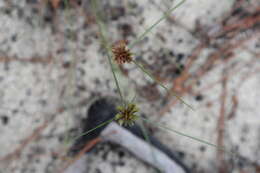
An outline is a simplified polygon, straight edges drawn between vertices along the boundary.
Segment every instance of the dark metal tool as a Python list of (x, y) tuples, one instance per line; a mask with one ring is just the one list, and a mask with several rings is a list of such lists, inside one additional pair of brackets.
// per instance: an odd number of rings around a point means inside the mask
[[(90, 106), (87, 112), (87, 118), (83, 120), (83, 132), (85, 132), (96, 127), (98, 125), (113, 118), (116, 114), (117, 112), (113, 101), (106, 98), (100, 98), (90, 105)], [(153, 146), (165, 154), (177, 164), (184, 170), (184, 172), (188, 173), (192, 172), (189, 169), (182, 161), (178, 156), (177, 152), (174, 152), (167, 147), (154, 137), (152, 135), (148, 134), (150, 142)], [(89, 141), (99, 136), (106, 126), (105, 124), (104, 126), (99, 128), (84, 136), (75, 141), (75, 143), (71, 150), (71, 153), (75, 153), (81, 149), (82, 149), (85, 144)], [(143, 139), (144, 139), (143, 131), (142, 131), (141, 127), (136, 124), (135, 125), (128, 127), (123, 127), (126, 129), (137, 137)]]

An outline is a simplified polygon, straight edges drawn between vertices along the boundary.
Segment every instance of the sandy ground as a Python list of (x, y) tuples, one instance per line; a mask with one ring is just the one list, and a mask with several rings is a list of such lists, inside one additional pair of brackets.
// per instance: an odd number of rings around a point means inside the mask
[[(259, 1), (240, 2), (231, 0), (220, 0), (216, 1), (202, 0), (192, 1), (187, 1), (166, 20), (155, 28), (146, 38), (133, 48), (137, 60), (145, 65), (168, 87), (179, 93), (185, 101), (194, 107), (194, 111), (179, 102), (174, 97), (168, 98), (164, 91), (133, 65), (122, 66), (125, 74), (118, 78), (125, 94), (132, 96), (136, 91), (138, 104), (142, 112), (151, 120), (162, 123), (176, 130), (225, 147), (226, 151), (222, 152), (204, 144), (151, 126), (153, 134), (165, 144), (179, 153), (189, 167), (195, 172), (257, 172), (260, 168), (260, 123), (259, 119), (260, 89), (260, 58), (259, 16), (258, 27), (252, 27), (250, 22), (237, 32), (233, 30), (223, 37), (223, 32), (234, 23), (239, 24), (236, 20), (245, 20), (234, 12), (233, 17), (230, 13), (236, 3), (243, 9), (249, 9), (246, 18), (258, 10)], [(66, 161), (65, 154), (65, 141), (67, 135), (74, 136), (80, 132), (80, 121), (85, 117), (86, 107), (95, 96), (116, 94), (116, 88), (104, 51), (100, 43), (97, 26), (93, 17), (88, 1), (83, 1), (79, 8), (74, 2), (72, 10), (65, 11), (62, 5), (56, 9), (52, 9), (43, 2), (35, 0), (0, 0), (0, 7), (0, 137), (0, 173), (26, 173), (57, 172)], [(106, 17), (105, 22), (109, 41), (113, 43), (121, 38), (132, 41), (163, 14), (173, 3), (169, 0), (155, 1), (145, 0), (129, 1), (111, 0), (109, 2), (103, 1), (100, 6)], [(87, 173), (107, 173), (154, 172), (153, 168), (139, 160), (125, 149), (112, 144), (99, 143), (94, 150), (85, 156)], [(203, 44), (195, 62), (189, 67), (194, 51)], [(208, 59), (213, 55), (217, 57), (215, 62), (200, 73), (204, 69), (204, 65), (213, 61)], [(182, 74), (190, 74), (185, 82), (180, 84), (186, 76)], [(227, 151), (239, 153), (234, 157)], [(228, 23), (223, 27), (225, 19)]]

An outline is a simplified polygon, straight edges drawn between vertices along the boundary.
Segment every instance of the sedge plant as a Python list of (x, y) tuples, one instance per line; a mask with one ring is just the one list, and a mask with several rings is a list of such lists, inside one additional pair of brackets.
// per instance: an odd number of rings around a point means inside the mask
[[(129, 44), (124, 40), (119, 41), (113, 45), (108, 41), (107, 36), (106, 28), (101, 16), (100, 11), (98, 11), (98, 0), (91, 0), (91, 4), (96, 21), (98, 26), (100, 39), (102, 45), (105, 49), (107, 58), (113, 77), (120, 99), (121, 105), (117, 106), (118, 113), (111, 119), (100, 124), (94, 128), (80, 134), (71, 140), (74, 141), (85, 135), (87, 135), (97, 129), (108, 124), (113, 121), (117, 121), (121, 126), (127, 126), (135, 124), (138, 119), (142, 121), (141, 125), (144, 136), (147, 142), (150, 143), (148, 135), (146, 130), (143, 125), (143, 122), (150, 124), (164, 130), (175, 133), (175, 134), (186, 137), (193, 140), (197, 141), (220, 150), (226, 151), (223, 146), (218, 146), (214, 144), (196, 137), (189, 135), (177, 130), (171, 128), (157, 122), (154, 122), (148, 119), (143, 117), (138, 114), (139, 110), (138, 104), (134, 102), (134, 98), (132, 101), (127, 101), (123, 95), (121, 90), (119, 81), (117, 77), (118, 65), (128, 63), (132, 63), (136, 65), (143, 73), (149, 77), (160, 86), (167, 91), (167, 93), (174, 96), (181, 102), (187, 106), (192, 110), (194, 110), (192, 106), (186, 102), (175, 93), (174, 92), (170, 92), (168, 88), (164, 86), (161, 82), (154, 77), (148, 69), (147, 69), (140, 63), (135, 60), (133, 51), (131, 53), (131, 49), (147, 36), (152, 30), (168, 17), (171, 13), (182, 5), (186, 0), (182, 0), (175, 6), (171, 8), (167, 11), (156, 21), (141, 34), (137, 38), (136, 40)], [(233, 155), (234, 153), (227, 151), (229, 153)]]

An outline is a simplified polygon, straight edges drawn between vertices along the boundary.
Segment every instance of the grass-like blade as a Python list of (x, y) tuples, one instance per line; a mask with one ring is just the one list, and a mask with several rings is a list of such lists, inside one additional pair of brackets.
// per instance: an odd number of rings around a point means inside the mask
[(148, 28), (146, 28), (148, 29), (143, 32), (145, 33), (142, 33), (134, 42), (129, 45), (129, 49), (133, 48), (133, 46), (142, 40), (143, 40), (146, 35), (161, 22), (166, 18), (176, 9), (182, 5), (186, 0), (183, 0), (175, 6), (170, 9), (162, 16), (153, 24)]
[(170, 94), (172, 94), (184, 104), (193, 110), (194, 110), (194, 108), (183, 100), (183, 99), (173, 92), (170, 92), (168, 88), (166, 87), (158, 80), (146, 69), (142, 66), (144, 65), (139, 64), (136, 60), (133, 60), (134, 64), (140, 69), (153, 80), (163, 88)]
[(228, 153), (232, 155), (236, 155), (236, 153), (229, 151), (226, 150), (223, 146), (219, 146), (215, 144), (209, 142), (198, 138), (184, 133), (173, 129), (164, 125), (160, 123), (156, 123), (149, 120), (143, 117), (139, 116), (142, 120), (150, 124), (154, 125), (154, 126), (164, 130), (166, 130), (174, 133), (191, 139), (196, 141), (207, 145), (215, 148), (219, 150), (221, 150)]
[(84, 132), (81, 134), (75, 137), (72, 141), (74, 141), (80, 138), (81, 137), (86, 135), (97, 129), (102, 127), (106, 125), (107, 124), (108, 124), (114, 120), (115, 120), (115, 117), (113, 117), (113, 118), (108, 120), (104, 122), (89, 130), (85, 132)]
[(97, 5), (96, 0), (92, 0), (91, 3), (92, 7), (94, 10), (95, 16), (97, 21), (100, 34), (101, 38), (101, 41), (103, 45), (106, 49), (107, 57), (109, 62), (110, 68), (112, 72), (114, 80), (116, 84), (117, 89), (119, 93), (121, 100), (122, 103), (125, 104), (125, 102), (123, 98), (123, 95), (120, 88), (118, 80), (116, 76), (115, 71), (113, 67), (112, 59), (110, 54), (111, 48), (111, 47), (108, 42), (106, 38), (105, 26), (104, 25), (100, 16), (97, 12)]

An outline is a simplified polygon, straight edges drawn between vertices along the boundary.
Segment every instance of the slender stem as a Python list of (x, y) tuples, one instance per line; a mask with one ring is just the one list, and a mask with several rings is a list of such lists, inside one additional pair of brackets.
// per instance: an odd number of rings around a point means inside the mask
[(108, 58), (112, 73), (113, 73), (113, 75), (117, 88), (118, 91), (120, 96), (121, 100), (122, 103), (126, 103), (125, 102), (123, 98), (123, 95), (119, 86), (119, 83), (114, 70), (113, 69), (111, 58), (109, 54), (108, 54), (107, 58), (108, 56)]
[(114, 80), (116, 84), (117, 89), (119, 93), (121, 100), (122, 103), (126, 103), (125, 102), (123, 98), (123, 95), (120, 88), (119, 83), (114, 70), (113, 67), (113, 65), (111, 59), (111, 55), (110, 57), (109, 53), (107, 53), (107, 56), (110, 66), (114, 79)]
[(136, 98), (136, 92), (134, 96), (131, 100), (130, 103), (134, 103), (134, 102)]
[(140, 124), (141, 129), (146, 142), (149, 144), (151, 151), (152, 156), (155, 164), (158, 164), (159, 163), (157, 159), (155, 154), (154, 149), (152, 146), (151, 141), (148, 134), (147, 130), (144, 125), (144, 120), (142, 120)]
[(217, 145), (204, 140), (191, 136), (176, 130), (175, 130), (160, 123), (156, 123), (149, 120), (140, 116), (139, 117), (146, 122), (151, 124), (155, 126), (164, 130), (165, 130), (176, 133), (177, 134), (191, 139), (205, 144), (215, 148), (219, 150), (221, 150), (229, 153), (233, 155), (234, 155), (236, 154), (230, 151), (224, 150), (226, 149), (222, 146), (219, 146)]
[(104, 122), (89, 130), (81, 134), (73, 139), (72, 141), (74, 141), (80, 138), (81, 137), (86, 135), (99, 128), (104, 126), (104, 125), (108, 124), (114, 120), (115, 120), (115, 117), (113, 117), (113, 118), (108, 120)]
[[(69, 129), (68, 127), (69, 125), (68, 116), (65, 116), (65, 128), (67, 132), (66, 132), (64, 141), (64, 145), (67, 146), (69, 144), (70, 140), (70, 138), (68, 130)], [(69, 19), (69, 13), (68, 15), (69, 5), (68, 0), (64, 0), (65, 6), (65, 13), (66, 21), (68, 21), (70, 26), (71, 22)], [(73, 69), (71, 67), (69, 70), (68, 84), (70, 84), (66, 86), (65, 90), (66, 90), (70, 89), (68, 88), (71, 87), (72, 79), (72, 73)], [(69, 32), (68, 38), (72, 37), (71, 36), (71, 35)]]
[(133, 46), (139, 42), (143, 39), (144, 39), (145, 36), (155, 27), (167, 17), (176, 9), (182, 5), (186, 0), (183, 0), (175, 6), (170, 9), (160, 18), (143, 33), (131, 44), (129, 45), (129, 49), (133, 48)]
[(105, 38), (104, 23), (103, 25), (101, 18), (100, 20), (100, 16), (97, 13), (97, 5), (95, 0), (90, 1), (92, 2), (92, 6), (95, 11), (95, 14), (99, 28), (101, 38), (102, 42), (102, 43), (106, 49), (107, 51), (107, 57), (109, 62), (110, 68), (112, 72), (114, 80), (116, 84), (117, 89), (119, 93), (121, 100), (122, 103), (125, 104), (125, 102), (123, 98), (123, 95), (120, 88), (119, 83), (114, 70), (112, 61), (111, 58), (112, 60), (110, 53), (111, 49), (108, 42), (107, 41), (106, 36)]
[(183, 100), (182, 98), (175, 93), (174, 92), (170, 92), (168, 88), (166, 87), (158, 80), (146, 69), (144, 68), (142, 64), (140, 64), (135, 60), (133, 60), (133, 61), (139, 68), (140, 69), (146, 74), (153, 80), (163, 88), (170, 94), (172, 94), (184, 104), (193, 110), (194, 110), (194, 108)]

